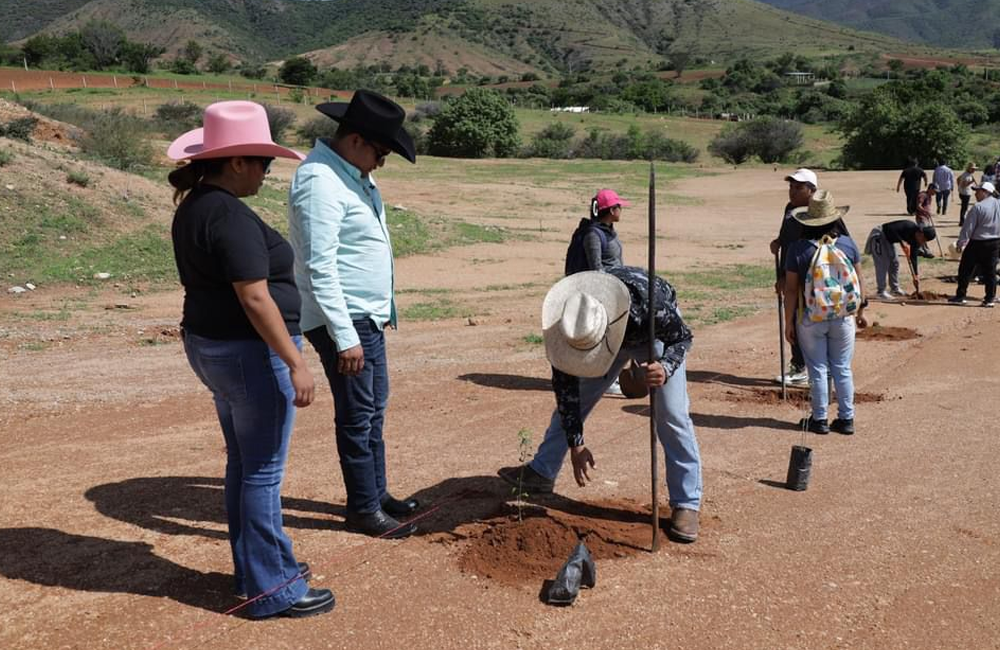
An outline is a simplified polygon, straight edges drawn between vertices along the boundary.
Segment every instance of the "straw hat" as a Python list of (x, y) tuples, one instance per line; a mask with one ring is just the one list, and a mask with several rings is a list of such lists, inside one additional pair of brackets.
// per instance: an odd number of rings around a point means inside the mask
[(226, 101), (210, 104), (204, 112), (203, 127), (185, 133), (172, 142), (166, 155), (173, 160), (193, 160), (245, 156), (268, 157), (281, 157), (301, 160), (305, 157), (297, 151), (275, 144), (272, 139), (266, 112), (262, 105), (248, 101)]
[(846, 215), (850, 211), (850, 206), (835, 206), (833, 195), (829, 190), (818, 190), (812, 195), (808, 206), (793, 209), (791, 213), (796, 220), (805, 226), (821, 226), (831, 224)]
[(597, 271), (585, 271), (565, 277), (550, 289), (544, 301), (542, 311), (542, 328), (547, 356), (552, 366), (568, 374), (579, 377), (600, 377), (608, 371), (622, 345), (631, 301), (628, 287), (612, 275)]

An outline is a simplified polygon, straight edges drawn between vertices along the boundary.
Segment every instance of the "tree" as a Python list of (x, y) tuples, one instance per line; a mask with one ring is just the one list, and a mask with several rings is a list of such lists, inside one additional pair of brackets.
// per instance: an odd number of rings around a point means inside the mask
[(226, 55), (222, 53), (216, 53), (209, 58), (207, 65), (207, 69), (214, 74), (222, 74), (228, 71), (232, 65), (230, 61)]
[(474, 88), (448, 103), (437, 117), (428, 135), (430, 151), (435, 155), (470, 158), (495, 157), (507, 157), (515, 154), (520, 146), (519, 125), (511, 105), (497, 92), (481, 88)]
[(144, 74), (149, 72), (151, 61), (165, 52), (164, 48), (155, 46), (147, 43), (140, 43), (131, 41), (127, 41), (122, 48), (121, 55), (121, 59), (126, 71), (139, 74)]
[(318, 73), (318, 70), (312, 62), (303, 57), (293, 57), (286, 60), (279, 70), (278, 75), (282, 82), (292, 85), (308, 85), (314, 80)]
[(102, 69), (117, 63), (127, 39), (122, 29), (108, 22), (89, 21), (80, 31), (80, 37), (85, 48), (92, 54), (98, 69)]
[(197, 41), (189, 40), (185, 45), (182, 51), (182, 58), (190, 62), (192, 66), (196, 66), (203, 53), (203, 48)]
[(709, 143), (708, 149), (711, 154), (721, 158), (730, 164), (738, 165), (748, 160), (753, 154), (753, 149), (745, 132), (736, 125), (729, 125)]
[(969, 127), (962, 122), (950, 106), (941, 101), (902, 100), (888, 84), (869, 94), (839, 122), (838, 127), (845, 139), (842, 155), (844, 165), (851, 168), (874, 169), (890, 169), (898, 167), (908, 158), (914, 156), (921, 160), (966, 160)]
[(793, 152), (801, 146), (803, 140), (801, 126), (795, 122), (773, 117), (762, 117), (754, 120), (727, 127), (710, 143), (708, 148), (711, 153), (722, 158), (731, 164), (738, 165), (754, 156), (769, 164), (787, 160)]

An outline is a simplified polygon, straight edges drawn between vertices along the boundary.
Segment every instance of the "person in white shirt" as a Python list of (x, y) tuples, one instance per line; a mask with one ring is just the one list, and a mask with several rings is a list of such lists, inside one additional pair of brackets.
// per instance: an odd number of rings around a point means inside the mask
[(969, 207), (970, 202), (973, 194), (973, 187), (975, 183), (974, 172), (978, 170), (974, 163), (969, 162), (964, 173), (959, 176), (957, 180), (957, 185), (960, 201), (959, 226), (961, 227), (964, 223), (964, 219)]
[(950, 194), (954, 187), (955, 180), (953, 171), (942, 161), (938, 159), (933, 175), (933, 184), (937, 186), (936, 203), (936, 214), (943, 215), (947, 214), (948, 201)]

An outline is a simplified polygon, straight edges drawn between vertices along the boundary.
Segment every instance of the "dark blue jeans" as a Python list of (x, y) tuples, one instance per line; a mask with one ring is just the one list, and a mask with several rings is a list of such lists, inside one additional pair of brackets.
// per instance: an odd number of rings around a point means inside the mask
[(338, 372), (338, 349), (323, 327), (307, 331), (305, 335), (319, 355), (334, 398), (336, 443), (347, 495), (347, 510), (352, 513), (372, 513), (380, 509), (382, 500), (386, 493), (385, 445), (383, 439), (384, 416), (389, 394), (389, 388), (384, 335), (369, 318), (353, 321), (364, 355), (364, 367), (358, 376), (347, 376)]
[[(184, 345), (189, 362), (196, 375), (211, 390), (227, 449), (225, 495), (230, 541), (234, 563), (236, 591), (252, 597), (275, 590), (249, 606), (250, 615), (260, 617), (283, 611), (301, 598), (307, 591), (305, 580), (295, 578), (299, 573), (291, 542), (283, 530), (280, 491), (295, 414), (294, 395), (287, 366), (262, 340), (222, 340), (210, 339), (184, 332)], [(301, 348), (301, 336), (292, 338)]]

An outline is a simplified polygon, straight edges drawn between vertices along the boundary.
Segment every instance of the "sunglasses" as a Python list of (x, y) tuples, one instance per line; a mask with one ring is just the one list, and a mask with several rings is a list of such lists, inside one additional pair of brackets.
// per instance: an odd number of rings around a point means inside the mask
[(255, 160), (261, 163), (263, 173), (266, 175), (269, 174), (271, 164), (275, 158), (271, 157), (265, 157), (255, 156), (250, 158), (251, 160)]
[(365, 139), (366, 144), (375, 152), (378, 160), (382, 160), (392, 153), (391, 149), (383, 147), (369, 140)]

